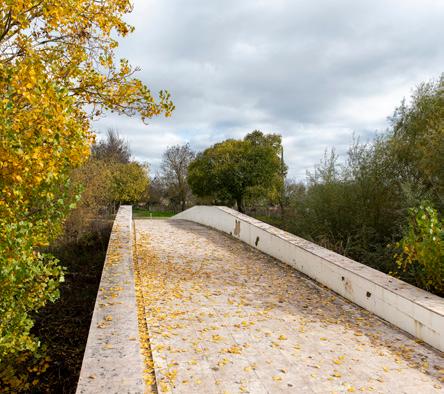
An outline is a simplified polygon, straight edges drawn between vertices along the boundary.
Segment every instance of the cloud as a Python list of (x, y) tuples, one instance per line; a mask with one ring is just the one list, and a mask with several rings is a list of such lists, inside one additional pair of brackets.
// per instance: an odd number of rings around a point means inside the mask
[(254, 129), (282, 133), (290, 176), (302, 179), (306, 170), (319, 161), (325, 149), (336, 146), (339, 153), (345, 152), (352, 139), (353, 132), (366, 138), (378, 129), (387, 128), (386, 118), (419, 82), (438, 77), (443, 70), (444, 52), (440, 38), (444, 33), (444, 2), (436, 0), (392, 0), (315, 2), (307, 0), (247, 0), (239, 1), (167, 0), (135, 0), (134, 12), (127, 17), (136, 28), (135, 33), (121, 41), (119, 54), (142, 68), (139, 77), (155, 92), (161, 89), (170, 89), (177, 108), (171, 119), (156, 118), (146, 127), (138, 120), (113, 116), (95, 123), (96, 129), (103, 130), (109, 126), (117, 126), (128, 139), (138, 159), (147, 160), (156, 167), (166, 146), (189, 141), (195, 149), (202, 149), (218, 141), (231, 137), (239, 138)]

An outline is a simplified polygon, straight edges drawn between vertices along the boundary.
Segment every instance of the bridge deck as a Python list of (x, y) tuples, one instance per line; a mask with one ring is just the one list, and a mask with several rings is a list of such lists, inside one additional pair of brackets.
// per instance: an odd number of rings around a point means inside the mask
[(291, 268), (226, 235), (191, 222), (175, 220), (136, 220), (137, 258), (141, 275), (146, 318), (149, 333), (159, 392), (186, 393), (322, 393), (343, 392), (426, 393), (443, 392), (443, 378), (444, 368), (442, 354), (416, 342), (413, 338), (303, 276)]

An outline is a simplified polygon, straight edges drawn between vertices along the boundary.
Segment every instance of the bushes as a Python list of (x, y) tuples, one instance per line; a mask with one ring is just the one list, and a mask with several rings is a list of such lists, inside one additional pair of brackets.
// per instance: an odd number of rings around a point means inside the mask
[(64, 239), (71, 242), (80, 239), (89, 233), (93, 234), (101, 230), (102, 225), (115, 211), (120, 203), (135, 203), (147, 198), (149, 184), (148, 167), (137, 162), (131, 161), (131, 154), (128, 144), (114, 131), (109, 131), (105, 140), (93, 145), (91, 157), (84, 165), (72, 171), (71, 175), (73, 195), (78, 188), (82, 190), (81, 198), (77, 203), (76, 209), (71, 212), (67, 220), (64, 233)]
[[(282, 226), (287, 230), (384, 272), (391, 272), (416, 285), (439, 294), (443, 292), (443, 282), (442, 221), (437, 220), (444, 212), (444, 96), (444, 77), (434, 82), (421, 85), (414, 94), (410, 105), (402, 104), (391, 119), (391, 128), (383, 135), (376, 137), (371, 143), (363, 144), (356, 141), (348, 151), (347, 160), (340, 165), (335, 154), (327, 155), (308, 177), (306, 184), (286, 184), (286, 208)], [(394, 256), (393, 248), (387, 248), (388, 244), (397, 244), (403, 249)], [(425, 200), (429, 200), (436, 210), (420, 204)]]
[(426, 205), (422, 205), (418, 208), (414, 208), (410, 209), (410, 215), (409, 224), (402, 239), (396, 245), (399, 251), (395, 256), (397, 265), (402, 272), (406, 274), (420, 287), (444, 296), (444, 222), (438, 218), (438, 212), (430, 206)]
[(65, 268), (65, 281), (59, 286), (60, 296), (55, 303), (50, 303), (32, 315), (34, 323), (30, 333), (40, 338), (42, 345), (35, 351), (25, 351), (6, 357), (0, 365), (0, 393), (74, 393), (77, 383), (87, 339), (109, 237), (112, 221), (102, 222), (101, 228), (83, 237), (73, 241), (60, 240), (51, 246), (50, 251), (60, 262)]
[(396, 185), (396, 178), (392, 171), (395, 165), (385, 150), (383, 139), (378, 139), (372, 144), (366, 145), (355, 142), (349, 151), (347, 163), (340, 165), (335, 154), (325, 155), (323, 160), (309, 176), (308, 183), (304, 185), (286, 185), (289, 191), (285, 222), (288, 230), (338, 252), (388, 273), (394, 266), (392, 259), (385, 247), (399, 231), (399, 225), (402, 221), (403, 200), (399, 198), (399, 189)]

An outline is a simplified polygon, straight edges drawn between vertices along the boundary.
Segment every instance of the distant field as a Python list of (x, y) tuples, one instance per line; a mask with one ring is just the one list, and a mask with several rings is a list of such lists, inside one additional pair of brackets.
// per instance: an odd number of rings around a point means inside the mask
[(146, 209), (141, 208), (133, 207), (133, 218), (149, 218), (151, 217), (155, 218), (170, 217), (175, 215), (175, 213), (171, 211), (150, 211)]

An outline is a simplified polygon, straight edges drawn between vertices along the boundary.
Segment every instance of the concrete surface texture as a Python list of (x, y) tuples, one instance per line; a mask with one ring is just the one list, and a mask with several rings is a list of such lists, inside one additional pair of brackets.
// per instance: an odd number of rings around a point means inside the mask
[(141, 278), (141, 288), (145, 304), (145, 316), (149, 334), (159, 392), (186, 393), (328, 393), (366, 392), (387, 393), (442, 393), (444, 389), (444, 366), (442, 353), (428, 346), (318, 284), (292, 268), (227, 235), (192, 222), (181, 220), (136, 220), (137, 261)]
[(143, 376), (144, 364), (139, 339), (132, 254), (132, 206), (121, 206), (116, 217), (108, 247), (99, 290), (92, 319), (76, 394), (119, 393), (144, 393), (145, 387)]
[(444, 299), (372, 268), (301, 238), (224, 206), (195, 206), (177, 215), (172, 219), (180, 218), (203, 224), (231, 235), (267, 254), (291, 266), (356, 304), (366, 309), (438, 349), (444, 352)]

